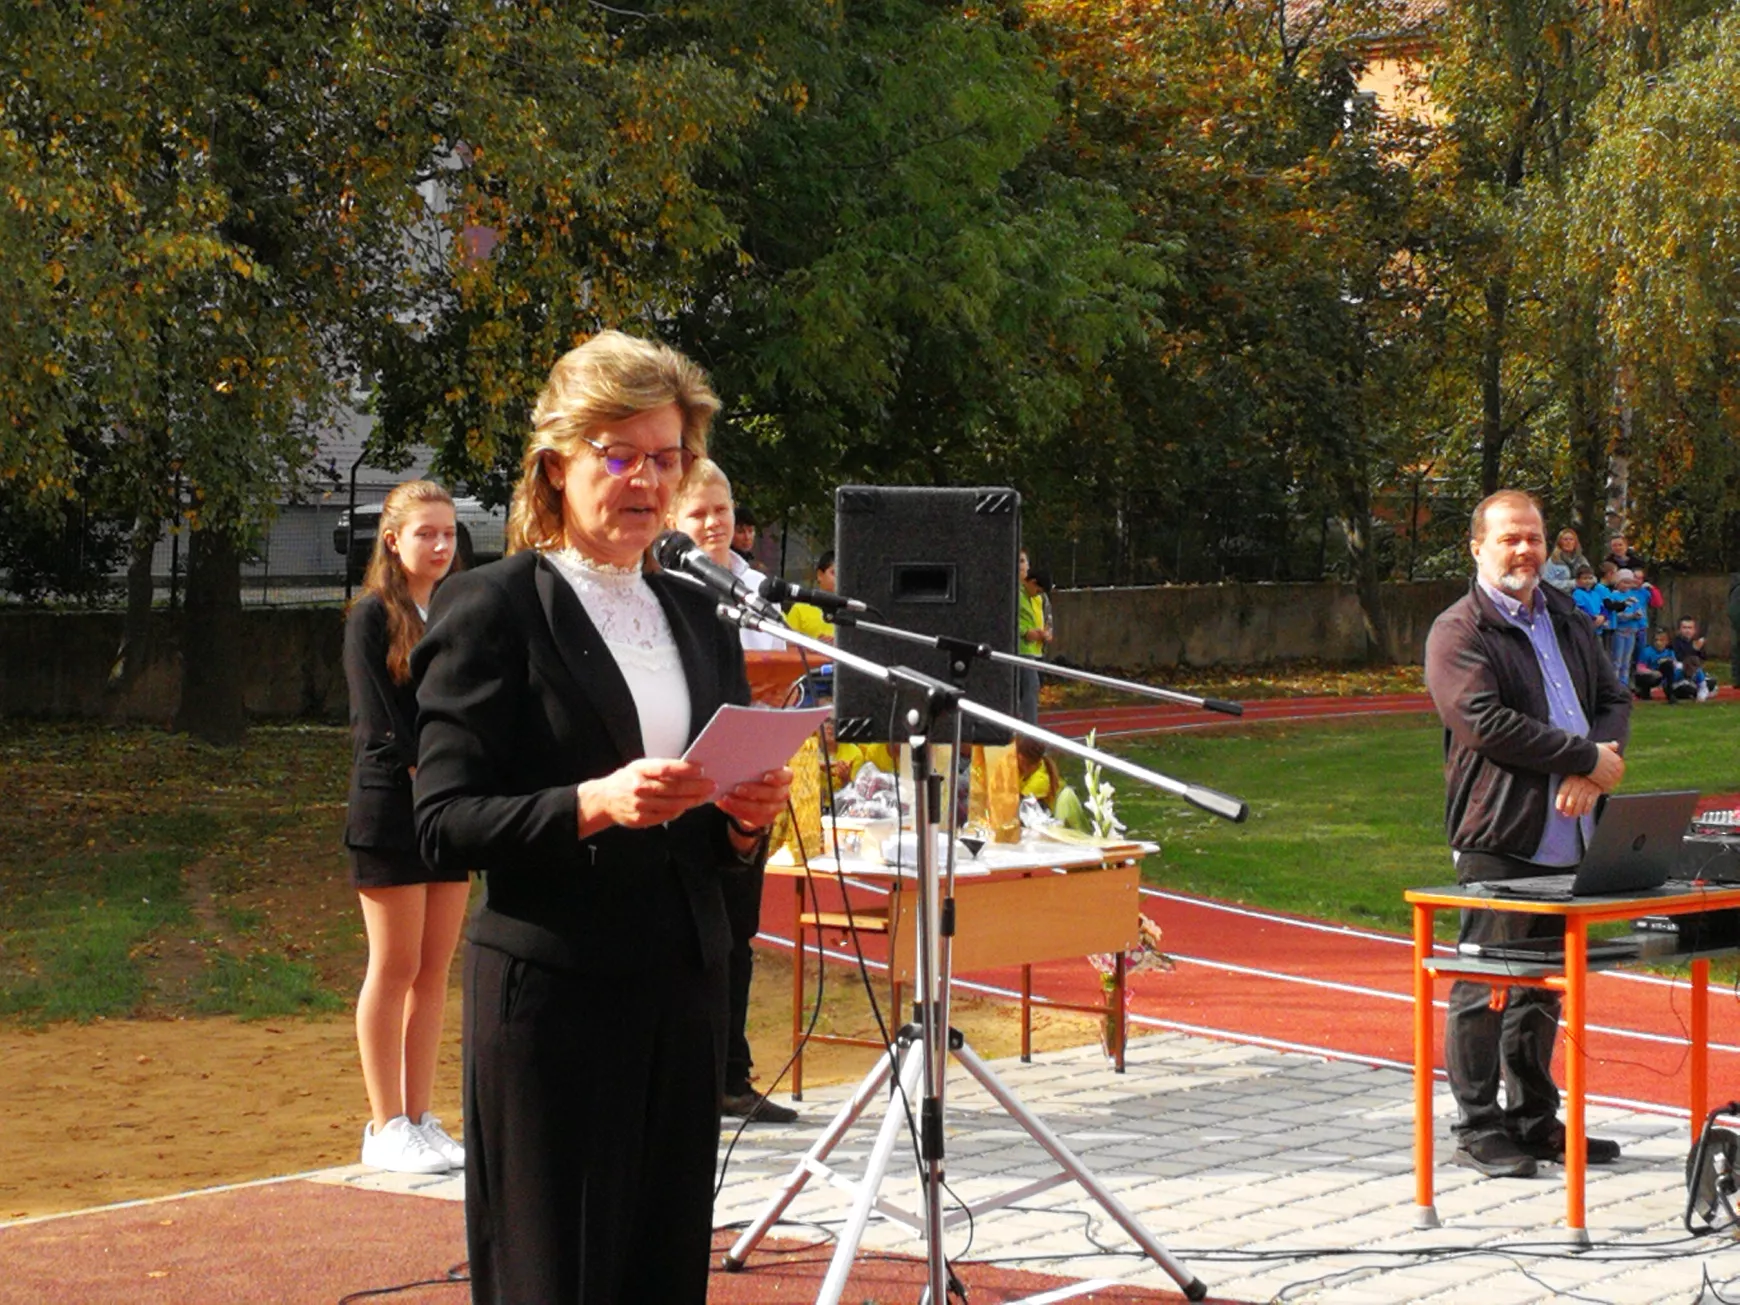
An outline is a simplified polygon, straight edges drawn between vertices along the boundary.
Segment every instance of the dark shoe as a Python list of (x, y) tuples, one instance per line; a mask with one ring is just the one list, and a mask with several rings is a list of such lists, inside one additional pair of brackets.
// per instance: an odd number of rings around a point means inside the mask
[(1525, 1178), (1534, 1176), (1537, 1170), (1536, 1158), (1524, 1151), (1507, 1135), (1499, 1133), (1479, 1136), (1459, 1146), (1452, 1157), (1453, 1163), (1473, 1169), (1488, 1177), (1508, 1177)]
[[(1522, 1152), (1538, 1161), (1545, 1161), (1562, 1165), (1565, 1161), (1565, 1141), (1566, 1131), (1562, 1125), (1556, 1125), (1551, 1131), (1538, 1140), (1518, 1139), (1515, 1144)], [(1621, 1146), (1615, 1140), (1586, 1136), (1586, 1164), (1612, 1164), (1621, 1157)]]
[(753, 1122), (784, 1124), (796, 1122), (799, 1117), (798, 1112), (790, 1107), (778, 1104), (751, 1089), (740, 1092), (728, 1093), (722, 1098), (722, 1116), (746, 1119)]

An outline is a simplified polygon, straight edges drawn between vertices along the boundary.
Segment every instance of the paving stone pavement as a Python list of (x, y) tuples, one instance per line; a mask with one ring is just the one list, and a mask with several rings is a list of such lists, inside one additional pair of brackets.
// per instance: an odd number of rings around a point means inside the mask
[[(1592, 1106), (1590, 1123), (1625, 1147), (1620, 1164), (1591, 1170), (1586, 1192), (1592, 1251), (1575, 1255), (1566, 1241), (1562, 1169), (1547, 1165), (1535, 1180), (1489, 1180), (1448, 1164), (1453, 1103), (1442, 1084), (1436, 1096), (1438, 1230), (1414, 1228), (1411, 1076), (1402, 1071), (1169, 1033), (1132, 1042), (1126, 1075), (1115, 1075), (1095, 1047), (993, 1063), (1000, 1078), (1216, 1297), (1241, 1301), (1404, 1302), (1691, 1302), (1699, 1299), (1706, 1273), (1725, 1295), (1740, 1302), (1740, 1248), (1727, 1238), (1686, 1239), (1681, 1222), (1688, 1134), (1683, 1118)], [(1172, 1280), (1145, 1256), (1096, 1256), (1094, 1242), (1127, 1252), (1133, 1243), (1071, 1182), (979, 1218), (970, 1237), (961, 1225), (948, 1234), (949, 1253), (1049, 1272), (1171, 1288)], [(1048, 1156), (958, 1067), (949, 1077), (947, 1174), (950, 1187), (964, 1200), (983, 1199), (1053, 1170)], [(714, 1217), (721, 1224), (757, 1217), (850, 1091), (840, 1087), (806, 1092), (801, 1126), (747, 1128), (732, 1157)], [(812, 1178), (787, 1211), (789, 1218), (839, 1228), (850, 1204), (846, 1194)], [(842, 1141), (830, 1161), (849, 1176), (861, 1172), (882, 1114), (877, 1102)], [(904, 1142), (880, 1195), (912, 1211), (918, 1200), (909, 1144)], [(922, 1254), (921, 1239), (892, 1221), (873, 1218), (864, 1247)], [(1227, 1253), (1297, 1251), (1300, 1258), (1263, 1262)], [(1406, 1257), (1375, 1252), (1456, 1247), (1457, 1254)]]
[[(1682, 1226), (1687, 1126), (1682, 1118), (1591, 1105), (1591, 1131), (1620, 1140), (1625, 1152), (1619, 1164), (1590, 1169), (1586, 1194), (1591, 1250), (1577, 1254), (1566, 1240), (1562, 1169), (1546, 1165), (1534, 1180), (1489, 1180), (1448, 1163), (1454, 1106), (1442, 1084), (1436, 1094), (1438, 1229), (1416, 1230), (1412, 1165), (1412, 1085), (1408, 1072), (1164, 1032), (1131, 1042), (1126, 1074), (1116, 1075), (1095, 1047), (992, 1063), (994, 1072), (1136, 1216), (1175, 1258), (1209, 1285), (1211, 1300), (1505, 1305), (1582, 1300), (1616, 1305), (1740, 1301), (1740, 1245), (1727, 1238), (1688, 1239)], [(948, 1231), (950, 1255), (1077, 1277), (1176, 1286), (1072, 1181), (993, 1212)], [(946, 1170), (950, 1189), (964, 1201), (983, 1200), (1056, 1171), (1047, 1154), (963, 1070), (953, 1067), (948, 1081)], [(715, 1213), (718, 1225), (756, 1219), (849, 1095), (851, 1084), (806, 1092), (798, 1126), (749, 1126), (733, 1148)], [(849, 1207), (848, 1194), (812, 1177), (772, 1235), (789, 1238), (842, 1227)], [(462, 1200), (459, 1178), (407, 1179), (352, 1167), (327, 1173), (329, 1180)], [(848, 1177), (861, 1173), (883, 1114), (877, 1100), (828, 1159)], [(918, 1203), (910, 1143), (903, 1138), (879, 1195), (911, 1212)], [(922, 1239), (895, 1221), (873, 1217), (862, 1247), (922, 1255)]]

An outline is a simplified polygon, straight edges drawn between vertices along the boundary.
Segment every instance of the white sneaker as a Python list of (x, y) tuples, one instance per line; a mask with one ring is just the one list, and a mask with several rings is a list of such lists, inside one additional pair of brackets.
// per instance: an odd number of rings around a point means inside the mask
[(452, 1170), (463, 1169), (465, 1164), (465, 1150), (462, 1144), (446, 1132), (438, 1118), (426, 1111), (416, 1126), (422, 1133), (429, 1147), (444, 1158)]
[(420, 1128), (412, 1124), (408, 1117), (401, 1115), (391, 1120), (377, 1132), (371, 1122), (366, 1125), (361, 1153), (361, 1163), (372, 1167), (393, 1172), (413, 1174), (438, 1174), (448, 1172), (452, 1167), (446, 1158), (431, 1145)]
[(1705, 701), (1711, 694), (1711, 689), (1708, 682), (1699, 682), (1697, 689), (1696, 699), (1700, 702)]

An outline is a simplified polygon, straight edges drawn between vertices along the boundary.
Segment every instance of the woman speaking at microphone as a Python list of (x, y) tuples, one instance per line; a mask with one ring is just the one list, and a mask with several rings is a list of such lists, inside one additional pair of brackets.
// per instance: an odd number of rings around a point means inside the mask
[(559, 359), (538, 399), (509, 522), (509, 558), (456, 578), (439, 593), (417, 655), (420, 743), (416, 790), (420, 843), (432, 864), (473, 866), (484, 874), (485, 894), (472, 926), (465, 971), (466, 1217), (474, 1302), (705, 1302), (724, 1047), (727, 924), (720, 878), (753, 865), (791, 786), (785, 768), (721, 793), (697, 766), (677, 760), (721, 703), (749, 701), (740, 647), (707, 598), (642, 567), (687, 470), (703, 454), (717, 402), (699, 368), (669, 348), (607, 330)]

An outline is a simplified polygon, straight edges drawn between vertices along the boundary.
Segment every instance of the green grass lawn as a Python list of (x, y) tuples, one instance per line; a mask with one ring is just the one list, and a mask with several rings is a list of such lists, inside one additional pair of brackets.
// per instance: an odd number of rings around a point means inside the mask
[(259, 1017), (343, 1009), (364, 947), (340, 840), (350, 756), (347, 731), (335, 726), (256, 727), (242, 748), (212, 748), (153, 729), (2, 723), (0, 727), (0, 1014), (33, 1023), (123, 1016), (222, 1013)]
[[(1176, 799), (1117, 777), (1117, 811), (1132, 833), (1162, 844), (1162, 854), (1146, 862), (1146, 880), (1161, 886), (1348, 923), (1403, 931), (1410, 927), (1404, 889), (1454, 882), (1444, 835), (1441, 730), (1434, 716), (1385, 717), (1358, 724), (1264, 726), (1169, 736), (1118, 748), (1132, 760), (1174, 777), (1244, 798), (1251, 811), (1244, 825), (1233, 825)], [(1687, 787), (1714, 793), (1740, 792), (1740, 711), (1719, 704), (1706, 707), (1640, 706), (1634, 716), (1624, 790)], [(1453, 931), (1454, 919), (1441, 912), (1440, 920)]]
[[(215, 749), (153, 729), (0, 724), (0, 1014), (29, 1022), (121, 1016), (214, 1013), (267, 1016), (340, 1009), (353, 997), (366, 949), (340, 843), (350, 747), (339, 726), (256, 726), (243, 748)], [(1443, 840), (1439, 730), (1434, 719), (1417, 715), (1321, 725), (1272, 725), (1158, 738), (1118, 747), (1148, 767), (1239, 796), (1251, 805), (1250, 820), (1238, 827), (1128, 781), (1119, 781), (1118, 811), (1134, 833), (1163, 844), (1145, 869), (1153, 884), (1350, 923), (1404, 930), (1403, 889), (1453, 879)], [(1712, 792), (1740, 791), (1740, 708), (1643, 708), (1636, 713), (1626, 788), (1693, 787)]]

